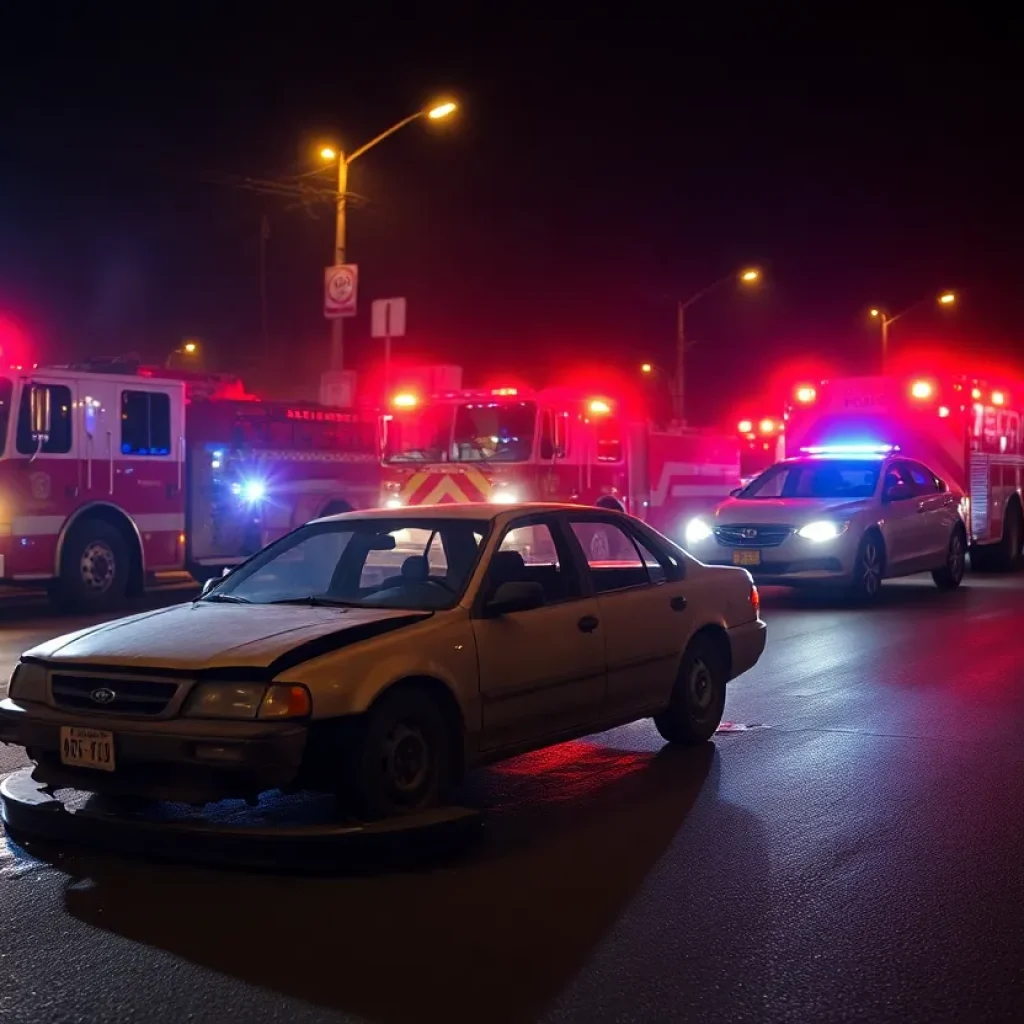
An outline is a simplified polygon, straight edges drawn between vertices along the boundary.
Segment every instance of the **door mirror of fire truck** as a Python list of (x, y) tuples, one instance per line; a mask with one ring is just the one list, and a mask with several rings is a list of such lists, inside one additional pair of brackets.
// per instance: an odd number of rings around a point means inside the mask
[(50, 402), (50, 389), (31, 383), (30, 391), (31, 434), (34, 440), (45, 440), (50, 434), (52, 423), (52, 414)]
[(883, 502), (890, 503), (902, 501), (911, 499), (914, 495), (914, 490), (908, 484), (901, 482), (896, 482), (887, 486), (883, 492)]

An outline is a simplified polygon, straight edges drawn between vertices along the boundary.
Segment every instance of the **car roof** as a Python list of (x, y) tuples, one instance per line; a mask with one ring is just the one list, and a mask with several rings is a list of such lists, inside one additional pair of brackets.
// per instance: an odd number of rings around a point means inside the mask
[(540, 513), (598, 511), (603, 513), (620, 514), (612, 510), (565, 503), (473, 503), (454, 502), (438, 505), (404, 506), (396, 508), (379, 508), (349, 512), (323, 518), (315, 521), (383, 519), (388, 520), (444, 519), (457, 520), (492, 520), (504, 515), (509, 516), (522, 513)]

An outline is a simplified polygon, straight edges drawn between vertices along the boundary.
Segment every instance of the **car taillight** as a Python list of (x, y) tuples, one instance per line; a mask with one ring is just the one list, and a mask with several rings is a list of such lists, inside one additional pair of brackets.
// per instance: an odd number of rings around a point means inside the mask
[(756, 585), (751, 584), (750, 601), (755, 617), (759, 617), (760, 609), (760, 596)]

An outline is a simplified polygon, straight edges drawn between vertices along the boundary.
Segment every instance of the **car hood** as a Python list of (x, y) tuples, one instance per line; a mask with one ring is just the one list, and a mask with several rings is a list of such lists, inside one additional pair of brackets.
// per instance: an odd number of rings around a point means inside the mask
[(823, 499), (801, 498), (771, 499), (743, 499), (735, 498), (727, 501), (718, 506), (713, 514), (716, 525), (747, 523), (774, 523), (800, 526), (821, 518), (850, 517), (863, 511), (873, 504), (873, 499)]
[(199, 602), (140, 614), (56, 638), (32, 649), (24, 655), (64, 667), (98, 665), (113, 667), (181, 671), (202, 673), (230, 667), (279, 670), (343, 647), (430, 618), (432, 613), (389, 609), (335, 608), (271, 605), (242, 605)]

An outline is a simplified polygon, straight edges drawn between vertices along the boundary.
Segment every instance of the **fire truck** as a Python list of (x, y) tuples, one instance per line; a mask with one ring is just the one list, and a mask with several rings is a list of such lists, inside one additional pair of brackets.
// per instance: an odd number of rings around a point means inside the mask
[(0, 581), (6, 584), (45, 584), (59, 603), (86, 609), (111, 607), (142, 588), (149, 574), (185, 569), (201, 580), (245, 559), (263, 544), (315, 516), (376, 504), (381, 489), (377, 416), (311, 405), (264, 402), (246, 393), (238, 379), (183, 374), (126, 363), (114, 363), (0, 372)]
[[(739, 439), (736, 435), (695, 429), (660, 430), (632, 414), (625, 401), (571, 387), (544, 388), (498, 387), (487, 389), (456, 389), (424, 398), (413, 392), (396, 393), (383, 420), (383, 503), (388, 506), (483, 501), (510, 503), (522, 501), (562, 501), (628, 511), (670, 536), (681, 537), (682, 524), (722, 499), (740, 483)], [(594, 556), (609, 555), (603, 531), (591, 541)]]
[(787, 409), (786, 448), (789, 456), (814, 445), (890, 445), (921, 461), (964, 494), (964, 517), (971, 545), (972, 567), (979, 569), (1014, 569), (1020, 564), (1024, 530), (1022, 491), (1024, 484), (1024, 447), (1021, 435), (1021, 411), (1024, 406), (1024, 381), (989, 381), (962, 375), (918, 375), (833, 379), (797, 388)]

